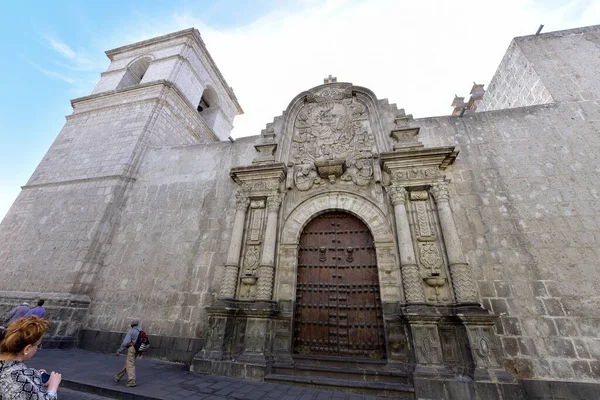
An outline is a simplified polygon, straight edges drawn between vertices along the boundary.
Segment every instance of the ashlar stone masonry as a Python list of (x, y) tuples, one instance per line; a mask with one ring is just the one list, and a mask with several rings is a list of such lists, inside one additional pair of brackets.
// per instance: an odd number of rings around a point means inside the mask
[(153, 341), (151, 356), (190, 363), (192, 371), (333, 388), (400, 398), (455, 399), (544, 399), (566, 393), (567, 398), (592, 398), (600, 389), (600, 246), (600, 217), (598, 155), (600, 151), (600, 86), (599, 81), (600, 25), (514, 39), (482, 99), (478, 98), (477, 112), (417, 119), (365, 88), (328, 77), (323, 84), (300, 93), (258, 136), (228, 140), (235, 116), (243, 111), (194, 28), (107, 51), (111, 63), (91, 95), (72, 101), (73, 113), (0, 225), (0, 312), (22, 301), (46, 297), (52, 329), (46, 343), (111, 351), (131, 318), (141, 318)]

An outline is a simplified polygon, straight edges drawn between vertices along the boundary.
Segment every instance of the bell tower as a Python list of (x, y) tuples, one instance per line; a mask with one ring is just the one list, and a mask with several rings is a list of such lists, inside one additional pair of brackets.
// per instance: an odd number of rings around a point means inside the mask
[[(0, 283), (0, 300), (9, 304), (39, 297), (51, 300), (54, 316), (49, 340), (58, 343), (76, 343), (78, 331), (85, 320), (96, 291), (95, 283), (105, 268), (105, 260), (122, 216), (122, 211), (133, 185), (140, 177), (140, 168), (150, 147), (194, 145), (228, 140), (235, 116), (243, 112), (233, 92), (219, 71), (196, 29), (188, 29), (115, 49), (105, 52), (111, 61), (91, 95), (72, 100), (73, 113), (67, 117), (65, 125), (23, 189), (0, 227), (3, 278)], [(65, 308), (67, 312), (56, 312)]]
[(92, 95), (106, 94), (112, 92), (160, 84), (170, 86), (190, 110), (175, 110), (179, 111), (196, 111), (200, 118), (192, 118), (184, 124), (193, 136), (208, 137), (214, 136), (217, 140), (227, 140), (232, 129), (235, 116), (243, 112), (232, 90), (224, 79), (212, 58), (208, 52), (198, 31), (192, 28), (107, 51), (106, 55), (112, 61), (93, 91)]

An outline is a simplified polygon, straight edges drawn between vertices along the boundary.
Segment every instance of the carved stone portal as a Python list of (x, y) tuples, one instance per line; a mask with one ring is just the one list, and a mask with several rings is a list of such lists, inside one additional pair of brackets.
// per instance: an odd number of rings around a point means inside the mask
[(341, 88), (327, 88), (311, 95), (309, 101), (300, 110), (294, 123), (294, 129), (292, 141), (291, 160), (296, 165), (294, 178), (297, 188), (302, 191), (308, 190), (315, 184), (323, 183), (316, 172), (315, 165), (321, 165), (325, 162), (336, 160), (343, 160), (345, 167), (345, 171), (339, 178), (343, 181), (348, 181), (360, 186), (368, 185), (373, 175), (373, 167), (372, 158), (375, 144), (366, 106)]

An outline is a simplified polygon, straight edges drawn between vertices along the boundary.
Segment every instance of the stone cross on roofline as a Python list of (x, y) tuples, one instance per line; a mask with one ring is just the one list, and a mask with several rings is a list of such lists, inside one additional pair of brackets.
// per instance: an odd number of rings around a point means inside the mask
[(332, 83), (336, 83), (337, 81), (337, 77), (333, 77), (330, 73), (329, 76), (325, 78), (324, 79), (324, 84)]

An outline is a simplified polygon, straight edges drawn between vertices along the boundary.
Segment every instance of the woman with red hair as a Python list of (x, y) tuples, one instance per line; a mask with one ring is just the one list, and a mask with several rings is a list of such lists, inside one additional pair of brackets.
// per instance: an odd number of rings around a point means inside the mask
[(57, 400), (57, 390), (62, 378), (60, 374), (52, 372), (46, 386), (42, 382), (41, 371), (27, 367), (23, 362), (32, 358), (40, 346), (42, 338), (48, 327), (48, 321), (34, 316), (21, 318), (9, 325), (6, 329), (4, 338), (0, 344), (0, 399), (21, 400)]

